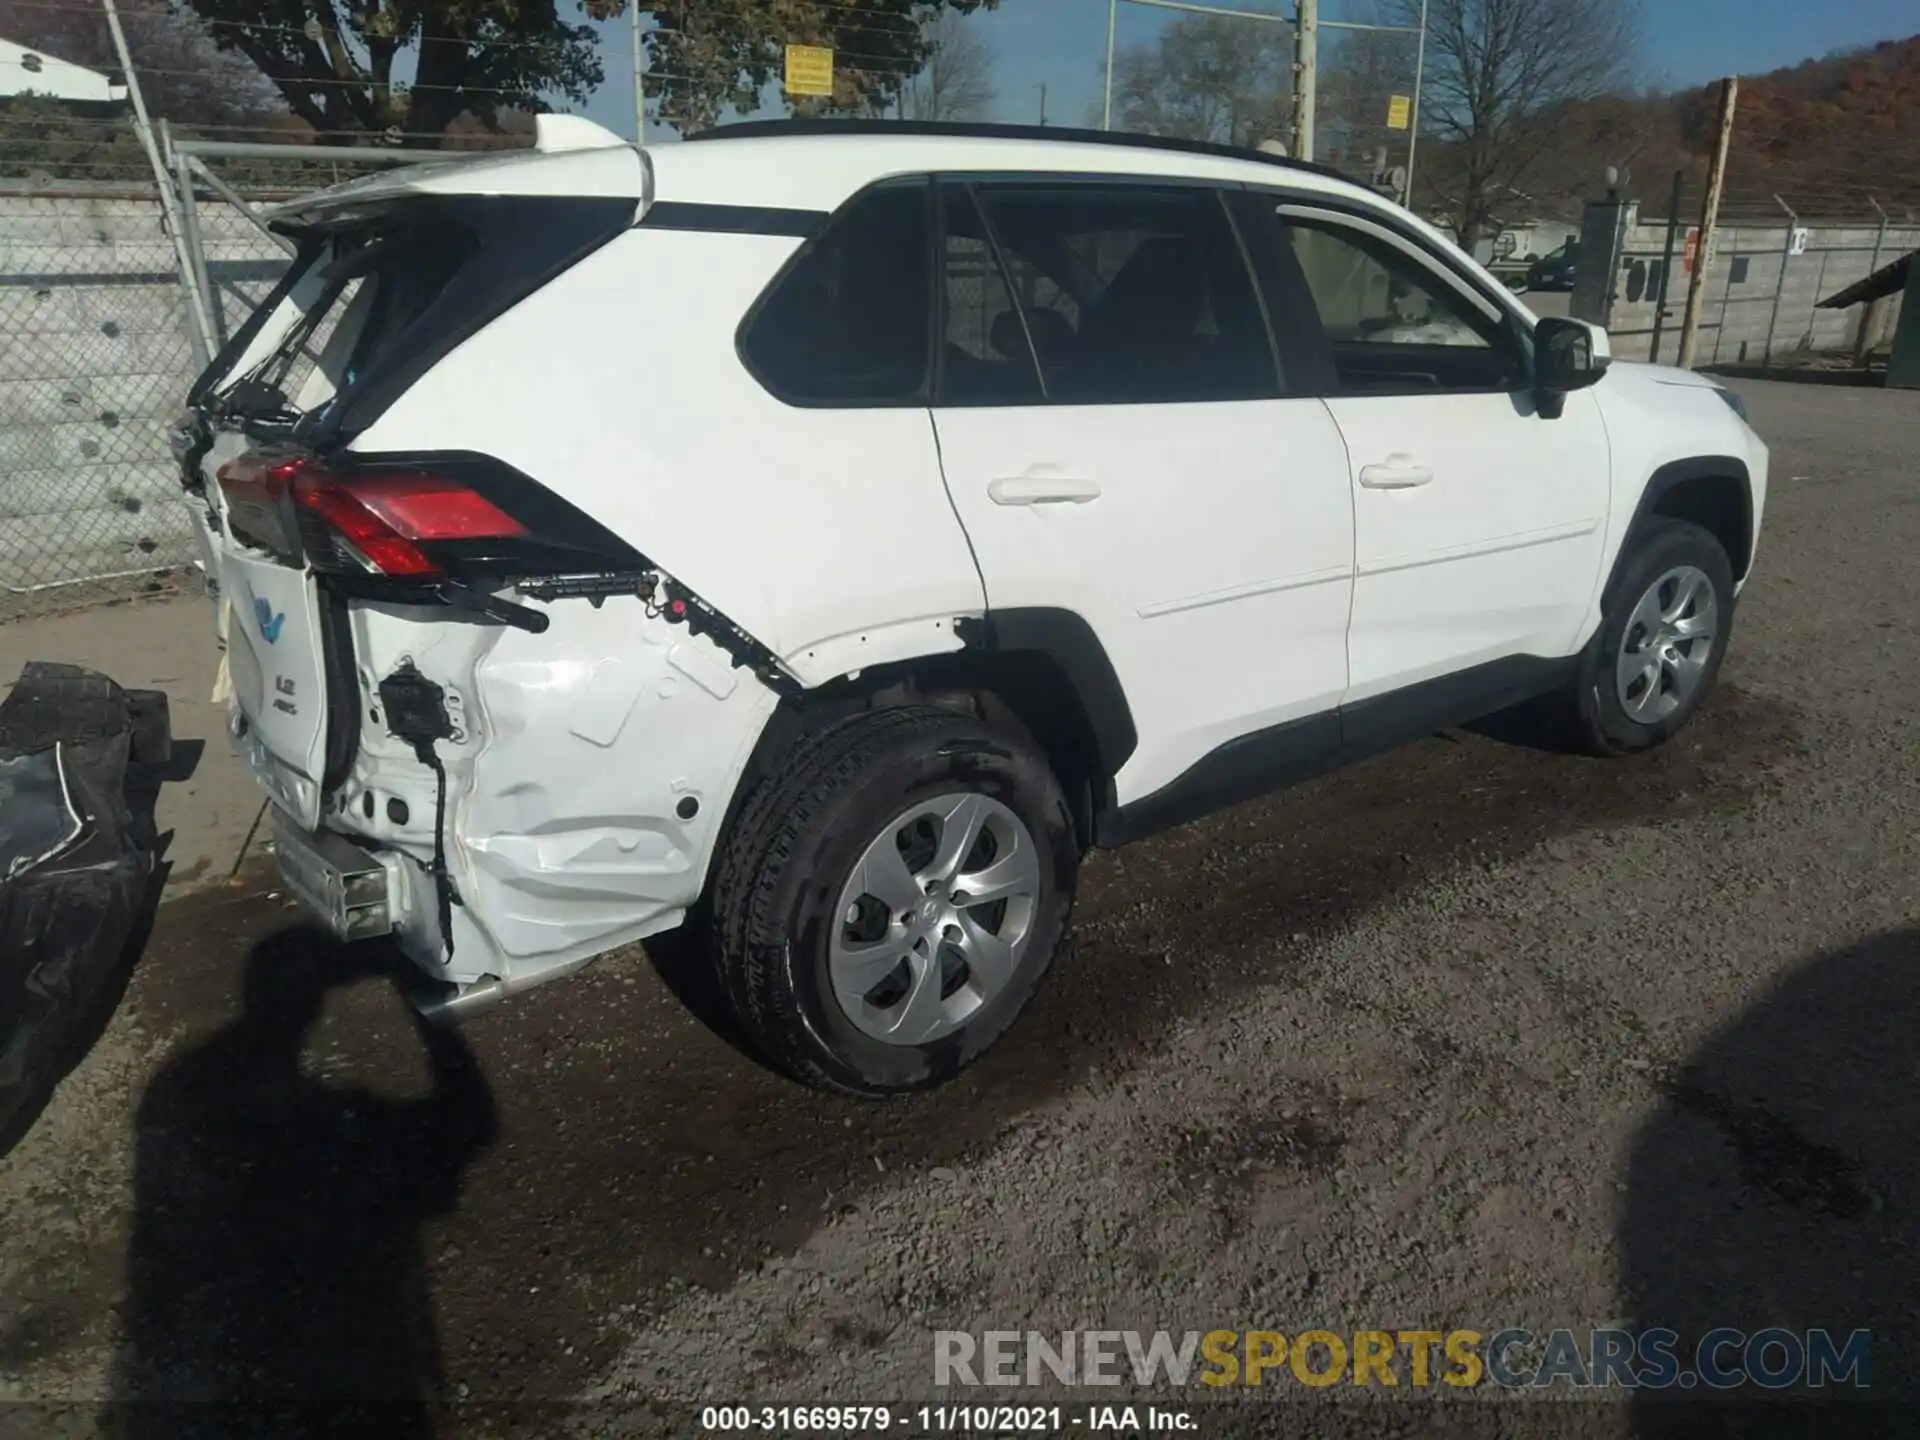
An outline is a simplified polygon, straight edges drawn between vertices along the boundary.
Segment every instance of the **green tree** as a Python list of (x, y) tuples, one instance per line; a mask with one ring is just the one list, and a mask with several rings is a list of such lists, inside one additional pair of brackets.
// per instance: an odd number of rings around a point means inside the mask
[[(553, 0), (188, 0), (193, 10), (213, 25), (216, 43), (244, 54), (277, 88), (294, 114), (313, 128), (322, 142), (351, 143), (357, 137), (398, 130), (416, 137), (412, 144), (432, 144), (464, 113), (490, 120), (502, 110), (544, 111), (553, 92), (583, 103), (604, 78), (593, 29), (563, 20)], [(396, 64), (411, 56), (415, 71), (411, 85), (396, 80)]]

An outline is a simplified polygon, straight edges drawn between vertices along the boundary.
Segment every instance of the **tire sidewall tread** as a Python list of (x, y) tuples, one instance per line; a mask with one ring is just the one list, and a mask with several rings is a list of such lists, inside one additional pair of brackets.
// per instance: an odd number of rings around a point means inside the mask
[[(1707, 529), (1688, 521), (1661, 517), (1642, 527), (1628, 542), (1629, 552), (1613, 586), (1601, 625), (1580, 668), (1578, 699), (1579, 737), (1586, 747), (1602, 755), (1623, 755), (1652, 749), (1666, 742), (1692, 719), (1713, 689), (1731, 639), (1736, 601), (1731, 563), (1723, 547)], [(1704, 571), (1713, 585), (1720, 622), (1705, 674), (1692, 696), (1670, 715), (1651, 725), (1632, 720), (1618, 697), (1615, 670), (1628, 618), (1650, 585), (1666, 571), (1684, 563)]]
[[(1003, 1033), (1039, 988), (1067, 931), (1079, 860), (1069, 806), (1045, 759), (1026, 737), (944, 707), (900, 706), (848, 716), (802, 739), (746, 798), (715, 879), (713, 928), (722, 985), (742, 1027), (771, 1065), (808, 1085), (873, 1097), (942, 1084), (975, 1059)], [(826, 968), (826, 936), (852, 863), (892, 815), (933, 794), (959, 789), (989, 794), (1019, 814), (1042, 853), (1043, 886), (1030, 940), (1016, 977), (957, 1031), (926, 1046), (891, 1046), (856, 1029), (834, 999)]]

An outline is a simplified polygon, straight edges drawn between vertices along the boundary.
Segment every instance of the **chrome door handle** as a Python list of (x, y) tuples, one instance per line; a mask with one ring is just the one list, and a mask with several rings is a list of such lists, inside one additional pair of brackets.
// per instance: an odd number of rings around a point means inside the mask
[(994, 478), (987, 486), (988, 496), (995, 504), (1027, 506), (1068, 503), (1086, 503), (1099, 497), (1101, 489), (1097, 482), (1088, 477), (1042, 472)]
[(1411, 488), (1427, 484), (1434, 478), (1431, 466), (1415, 463), (1410, 456), (1402, 454), (1389, 455), (1385, 462), (1364, 466), (1359, 473), (1359, 483), (1367, 488), (1386, 489)]

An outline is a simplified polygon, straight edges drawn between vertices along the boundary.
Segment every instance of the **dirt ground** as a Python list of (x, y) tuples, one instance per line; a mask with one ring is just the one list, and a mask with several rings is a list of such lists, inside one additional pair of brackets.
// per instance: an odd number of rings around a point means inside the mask
[(212, 1398), (584, 1403), (596, 1429), (693, 1434), (701, 1403), (874, 1403), (933, 1396), (934, 1330), (1435, 1328), (1659, 1323), (1696, 1338), (1714, 1326), (1872, 1329), (1873, 1393), (1920, 1397), (1920, 868), (1918, 395), (1741, 382), (1775, 459), (1765, 531), (1718, 698), (1674, 747), (1635, 762), (1582, 761), (1453, 734), (1090, 863), (1074, 942), (1035, 1006), (997, 1050), (951, 1089), (886, 1105), (816, 1096), (766, 1074), (693, 1013), (705, 1001), (670, 945), (619, 956), (473, 1022), (458, 1038), (424, 1037), (372, 965), (294, 930), (287, 903), (246, 885), (169, 903), (105, 1033), (0, 1166), (0, 1396), (40, 1426), (63, 1404), (82, 1430), (106, 1399)]

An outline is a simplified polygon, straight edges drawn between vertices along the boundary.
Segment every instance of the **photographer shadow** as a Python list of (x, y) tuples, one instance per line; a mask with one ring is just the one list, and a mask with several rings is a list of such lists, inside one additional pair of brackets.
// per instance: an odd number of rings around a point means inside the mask
[(135, 1203), (120, 1351), (106, 1430), (123, 1435), (252, 1432), (276, 1409), (311, 1429), (322, 1419), (383, 1434), (430, 1433), (436, 1425), (443, 1370), (422, 1235), (425, 1223), (454, 1211), (466, 1170), (497, 1138), (497, 1107), (474, 1054), (458, 1031), (411, 1018), (431, 1069), (431, 1089), (420, 1098), (392, 1098), (318, 1076), (302, 1055), (331, 990), (377, 976), (399, 983), (405, 963), (384, 945), (343, 946), (305, 927), (281, 931), (256, 944), (246, 958), (243, 1011), (235, 1020), (164, 1066), (141, 1097), (136, 1123)]
[[(1691, 1369), (1689, 1347), (1718, 1328), (1829, 1332), (1837, 1350), (1858, 1330), (1870, 1330), (1869, 1361), (1856, 1378), (1773, 1390), (1749, 1383), (1717, 1393), (1704, 1383), (1636, 1395), (1635, 1431), (1644, 1436), (1825, 1434), (1837, 1420), (1867, 1420), (1871, 1408), (1834, 1403), (1894, 1399), (1910, 1407), (1920, 1392), (1914, 1358), (1920, 1339), (1920, 988), (1920, 931), (1905, 929), (1811, 959), (1698, 1049), (1680, 1069), (1660, 1079), (1661, 1104), (1634, 1139), (1620, 1231), (1627, 1295), (1640, 1328), (1665, 1327), (1679, 1334), (1678, 1358)], [(1776, 1347), (1761, 1363), (1784, 1371), (1789, 1352)], [(1716, 1357), (1729, 1366), (1741, 1358), (1737, 1345)], [(1790, 1397), (1819, 1406), (1767, 1404)], [(1727, 1404), (1689, 1403), (1710, 1396)]]

